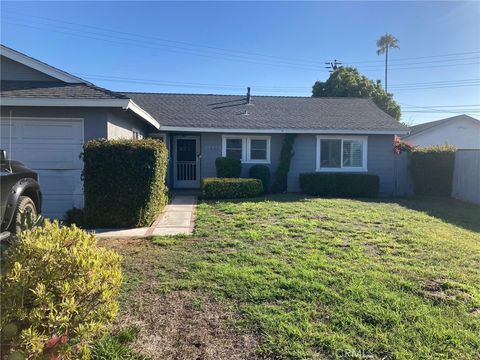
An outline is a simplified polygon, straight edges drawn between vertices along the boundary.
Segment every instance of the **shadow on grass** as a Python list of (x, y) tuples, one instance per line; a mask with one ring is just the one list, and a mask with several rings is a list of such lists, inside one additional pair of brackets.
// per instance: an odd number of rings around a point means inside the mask
[(375, 199), (364, 200), (370, 202), (375, 201), (385, 203), (394, 203), (412, 210), (424, 212), (431, 216), (439, 219), (443, 221), (463, 228), (471, 231), (480, 232), (480, 206), (472, 204), (446, 197), (411, 196), (413, 197)]
[[(445, 197), (411, 196), (413, 197), (395, 198), (377, 198), (375, 199), (357, 198), (353, 200), (371, 203), (377, 202), (380, 203), (394, 203), (412, 210), (424, 212), (443, 221), (463, 228), (471, 231), (480, 232), (480, 206)], [(249, 202), (262, 202), (266, 201), (283, 202), (301, 202), (317, 198), (299, 193), (289, 193), (287, 194), (268, 194), (255, 198), (237, 199), (215, 200), (202, 200), (202, 202), (217, 202), (217, 201), (234, 203)]]

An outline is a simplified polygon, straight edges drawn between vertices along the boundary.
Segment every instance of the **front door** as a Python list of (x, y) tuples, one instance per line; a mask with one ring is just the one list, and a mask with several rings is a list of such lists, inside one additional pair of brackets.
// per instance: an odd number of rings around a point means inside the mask
[(199, 156), (200, 144), (199, 137), (176, 137), (174, 141), (174, 184), (174, 188), (199, 188), (200, 184), (200, 175)]

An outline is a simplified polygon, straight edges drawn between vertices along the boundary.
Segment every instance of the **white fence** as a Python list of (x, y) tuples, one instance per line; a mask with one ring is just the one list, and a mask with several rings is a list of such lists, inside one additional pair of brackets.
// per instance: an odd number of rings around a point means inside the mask
[(452, 197), (469, 202), (480, 204), (480, 150), (457, 150), (455, 160), (455, 165), (453, 177), (452, 193)]

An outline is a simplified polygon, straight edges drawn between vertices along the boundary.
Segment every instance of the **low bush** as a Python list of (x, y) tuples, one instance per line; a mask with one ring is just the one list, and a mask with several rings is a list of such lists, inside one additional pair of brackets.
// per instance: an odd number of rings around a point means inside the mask
[(411, 155), (411, 172), (414, 190), (416, 195), (445, 196), (450, 196), (452, 191), (452, 183), (456, 149), (452, 146), (445, 145), (443, 146), (434, 146), (422, 148), (415, 148)]
[(375, 197), (378, 195), (379, 187), (379, 177), (375, 175), (351, 173), (304, 173), (300, 175), (300, 186), (303, 192), (310, 195), (333, 197)]
[(261, 180), (263, 187), (264, 192), (268, 192), (270, 188), (270, 183), (271, 179), (270, 170), (268, 166), (264, 165), (255, 165), (249, 168), (249, 177), (254, 179), (258, 179)]
[(138, 227), (150, 225), (161, 211), (167, 202), (167, 189), (165, 185), (168, 157), (168, 152), (164, 143), (158, 140), (150, 139), (142, 140), (95, 140), (85, 143), (83, 152), (84, 167), (85, 219), (88, 226), (93, 227)]
[(29, 359), (46, 358), (55, 359), (73, 359), (88, 358), (89, 350), (88, 345), (92, 338), (100, 334), (117, 314), (118, 306), (116, 299), (121, 283), (120, 256), (114, 252), (97, 246), (95, 236), (75, 227), (61, 227), (57, 222), (51, 223), (46, 221), (44, 226), (21, 232), (9, 249), (0, 280), (2, 294), (0, 304), (1, 314), (2, 356), (14, 353)]
[(241, 175), (242, 165), (240, 159), (229, 158), (225, 157), (220, 157), (215, 160), (216, 172), (216, 176), (219, 178), (239, 178)]
[(219, 199), (240, 198), (244, 198), (257, 196), (263, 192), (262, 182), (258, 179), (228, 178), (204, 178), (201, 182), (201, 189), (202, 197), (206, 199)]

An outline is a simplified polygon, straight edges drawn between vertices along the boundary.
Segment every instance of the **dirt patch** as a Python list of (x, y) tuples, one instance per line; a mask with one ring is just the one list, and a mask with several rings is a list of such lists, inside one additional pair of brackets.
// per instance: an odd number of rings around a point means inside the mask
[(252, 335), (242, 333), (232, 328), (233, 315), (220, 303), (189, 291), (177, 291), (165, 295), (157, 294), (144, 294), (138, 307), (133, 311), (125, 312), (118, 318), (117, 327), (122, 328), (127, 326), (136, 325), (141, 329), (137, 340), (132, 344), (132, 348), (154, 359), (196, 359), (200, 360), (215, 359), (256, 359), (257, 339)]
[(364, 243), (365, 249), (366, 254), (370, 256), (376, 257), (381, 255), (381, 252), (378, 246), (374, 244), (370, 243)]
[(427, 280), (424, 285), (421, 291), (422, 296), (436, 302), (461, 302), (465, 304), (470, 304), (473, 299), (472, 295), (468, 293), (465, 289), (457, 288), (450, 285), (444, 280)]
[(134, 325), (141, 330), (131, 348), (154, 359), (196, 359), (200, 360), (219, 359), (257, 359), (258, 340), (257, 336), (234, 329), (235, 314), (227, 308), (227, 304), (213, 299), (207, 295), (192, 291), (165, 291), (158, 288), (158, 271), (164, 264), (167, 251), (165, 247), (154, 245), (151, 241), (144, 239), (100, 239), (99, 245), (115, 250), (123, 256), (123, 272), (126, 288), (124, 292), (120, 314), (114, 328), (121, 329)]

